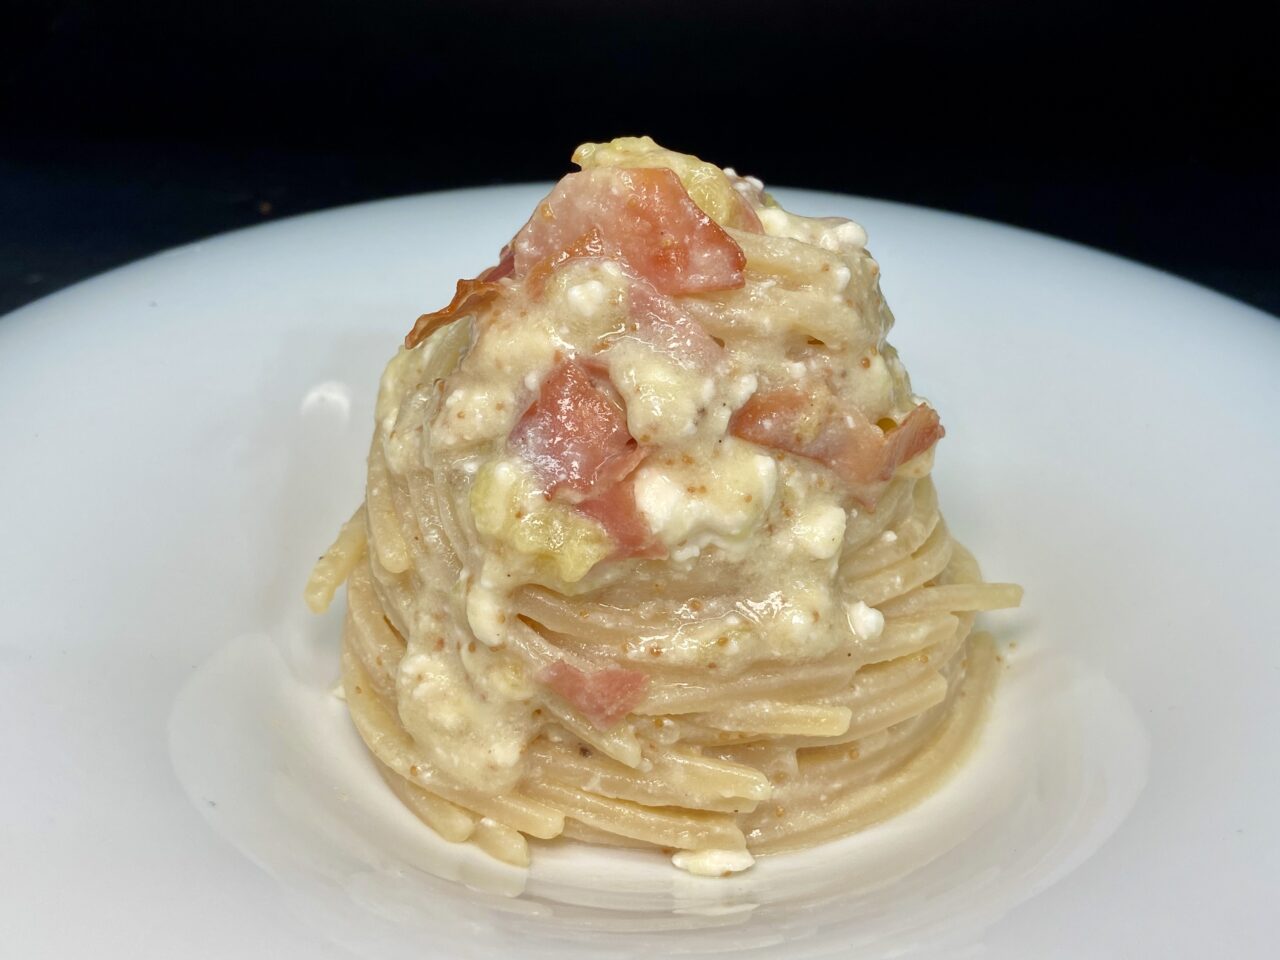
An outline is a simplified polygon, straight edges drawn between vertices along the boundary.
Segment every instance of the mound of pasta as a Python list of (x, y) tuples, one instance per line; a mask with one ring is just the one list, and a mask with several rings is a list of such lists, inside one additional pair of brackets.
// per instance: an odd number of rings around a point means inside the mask
[(1020, 588), (982, 582), (974, 558), (949, 535), (929, 473), (942, 428), (937, 412), (912, 393), (905, 370), (885, 336), (892, 322), (862, 228), (847, 219), (799, 217), (782, 209), (756, 181), (635, 137), (579, 147), (575, 171), (556, 184), (490, 269), (460, 282), (450, 305), (420, 317), (381, 379), (364, 503), (317, 565), (307, 589), (312, 608), (326, 608), (340, 582), (348, 584), (342, 684), (353, 720), (391, 789), (447, 841), (471, 840), (502, 861), (527, 864), (530, 838), (656, 848), (693, 873), (720, 875), (749, 867), (754, 855), (798, 848), (855, 831), (915, 804), (957, 767), (980, 726), (999, 663), (991, 638), (971, 632), (977, 611), (1018, 605)]

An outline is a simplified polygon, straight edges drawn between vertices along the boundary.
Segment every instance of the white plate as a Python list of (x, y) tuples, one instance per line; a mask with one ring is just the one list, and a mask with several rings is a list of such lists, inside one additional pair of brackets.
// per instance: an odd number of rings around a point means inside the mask
[(952, 785), (903, 818), (819, 850), (772, 859), (728, 882), (690, 878), (644, 855), (541, 849), (528, 876), (437, 840), (387, 795), (332, 696), (338, 617), (308, 618), (299, 595), (310, 562), (359, 498), (377, 374), (415, 316), (447, 300), (454, 279), (487, 264), (542, 192), (515, 186), (385, 202), (293, 219), (178, 249), (74, 287), (0, 320), (0, 782), (0, 930), (13, 956), (408, 957), (652, 957), (676, 953), (766, 957), (1273, 956), (1280, 882), (1277, 552), (1280, 541), (1280, 322), (1160, 272), (992, 223), (857, 198), (780, 190), (783, 201), (802, 212), (850, 215), (867, 225), (899, 323), (893, 339), (949, 427), (936, 469), (945, 511), (992, 576), (1027, 586), (1024, 610), (988, 620), (1016, 644), (983, 747)]

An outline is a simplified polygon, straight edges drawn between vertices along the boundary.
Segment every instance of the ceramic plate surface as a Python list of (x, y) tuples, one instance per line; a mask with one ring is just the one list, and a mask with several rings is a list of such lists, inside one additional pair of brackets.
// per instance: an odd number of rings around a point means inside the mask
[(375, 773), (332, 690), (342, 612), (312, 618), (300, 600), (309, 565), (360, 498), (378, 374), (417, 314), (449, 300), (454, 280), (486, 266), (546, 189), (530, 185), (421, 196), (295, 218), (184, 247), (94, 279), (0, 319), (0, 887), (0, 929), (13, 956), (377, 958), (952, 957), (1272, 956), (1280, 922), (1280, 619), (1276, 603), (1280, 525), (1280, 321), (1175, 278), (1097, 252), (991, 223), (855, 197), (782, 190), (780, 200), (801, 213), (853, 216), (868, 228), (913, 384), (940, 409), (948, 430), (935, 469), (946, 518), (992, 578), (1026, 585), (1024, 609), (986, 618), (1007, 646), (1007, 665), (990, 724), (973, 759), (945, 789), (902, 817), (817, 850), (771, 858), (729, 881), (689, 877), (650, 855), (540, 846), (527, 873), (440, 841), (401, 807)]

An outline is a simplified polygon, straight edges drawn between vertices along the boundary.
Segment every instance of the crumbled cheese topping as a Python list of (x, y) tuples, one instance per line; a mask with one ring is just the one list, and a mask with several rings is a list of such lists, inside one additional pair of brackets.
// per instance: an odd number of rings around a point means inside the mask
[(710, 849), (695, 851), (679, 851), (673, 855), (672, 862), (678, 868), (699, 876), (719, 877), (749, 869), (755, 862), (753, 857), (747, 850), (721, 850)]
[(792, 533), (798, 544), (812, 556), (819, 559), (827, 559), (836, 555), (843, 541), (847, 518), (845, 511), (839, 505), (832, 503), (821, 503), (799, 515), (792, 527)]
[(604, 302), (607, 291), (605, 285), (598, 280), (591, 279), (570, 286), (566, 293), (567, 300), (573, 309), (584, 317), (589, 317), (595, 314)]
[(885, 622), (884, 615), (880, 610), (869, 606), (863, 601), (859, 600), (855, 603), (848, 605), (846, 609), (849, 625), (856, 636), (864, 640), (874, 640), (880, 637), (883, 631)]
[(750, 444), (730, 439), (722, 445), (719, 455), (702, 464), (679, 464), (644, 466), (637, 473), (635, 483), (636, 505), (660, 540), (672, 548), (673, 559), (690, 559), (711, 543), (725, 549), (734, 549), (759, 526), (773, 500), (777, 484), (777, 465), (773, 458), (756, 452)]

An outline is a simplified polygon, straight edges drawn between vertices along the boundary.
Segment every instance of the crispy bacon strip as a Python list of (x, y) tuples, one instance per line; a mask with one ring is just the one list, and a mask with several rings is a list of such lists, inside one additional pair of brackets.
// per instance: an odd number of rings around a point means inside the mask
[(599, 228), (593, 226), (561, 249), (554, 252), (530, 266), (525, 280), (532, 294), (536, 297), (540, 297), (547, 282), (555, 271), (569, 261), (579, 259), (608, 259), (612, 257), (612, 248), (606, 244)]
[(598, 729), (608, 729), (614, 726), (644, 700), (649, 682), (648, 676), (639, 671), (612, 666), (586, 673), (562, 660), (540, 670), (536, 679), (566, 700), (580, 712)]
[(509, 242), (501, 250), (498, 264), (483, 271), (476, 279), (487, 282), (494, 282), (512, 275), (514, 271), (514, 252)]
[(514, 268), (514, 254), (509, 243), (502, 250), (498, 264), (483, 271), (475, 279), (463, 279), (458, 281), (454, 298), (447, 306), (439, 310), (421, 315), (405, 339), (405, 348), (411, 349), (442, 327), (467, 314), (472, 313), (501, 290), (498, 281), (513, 274)]
[(474, 312), (477, 308), (497, 294), (499, 288), (498, 284), (482, 280), (478, 279), (462, 279), (457, 282), (455, 295), (450, 303), (442, 309), (419, 316), (410, 332), (405, 337), (405, 347), (410, 350), (426, 339), (437, 330), (453, 322), (461, 316)]

